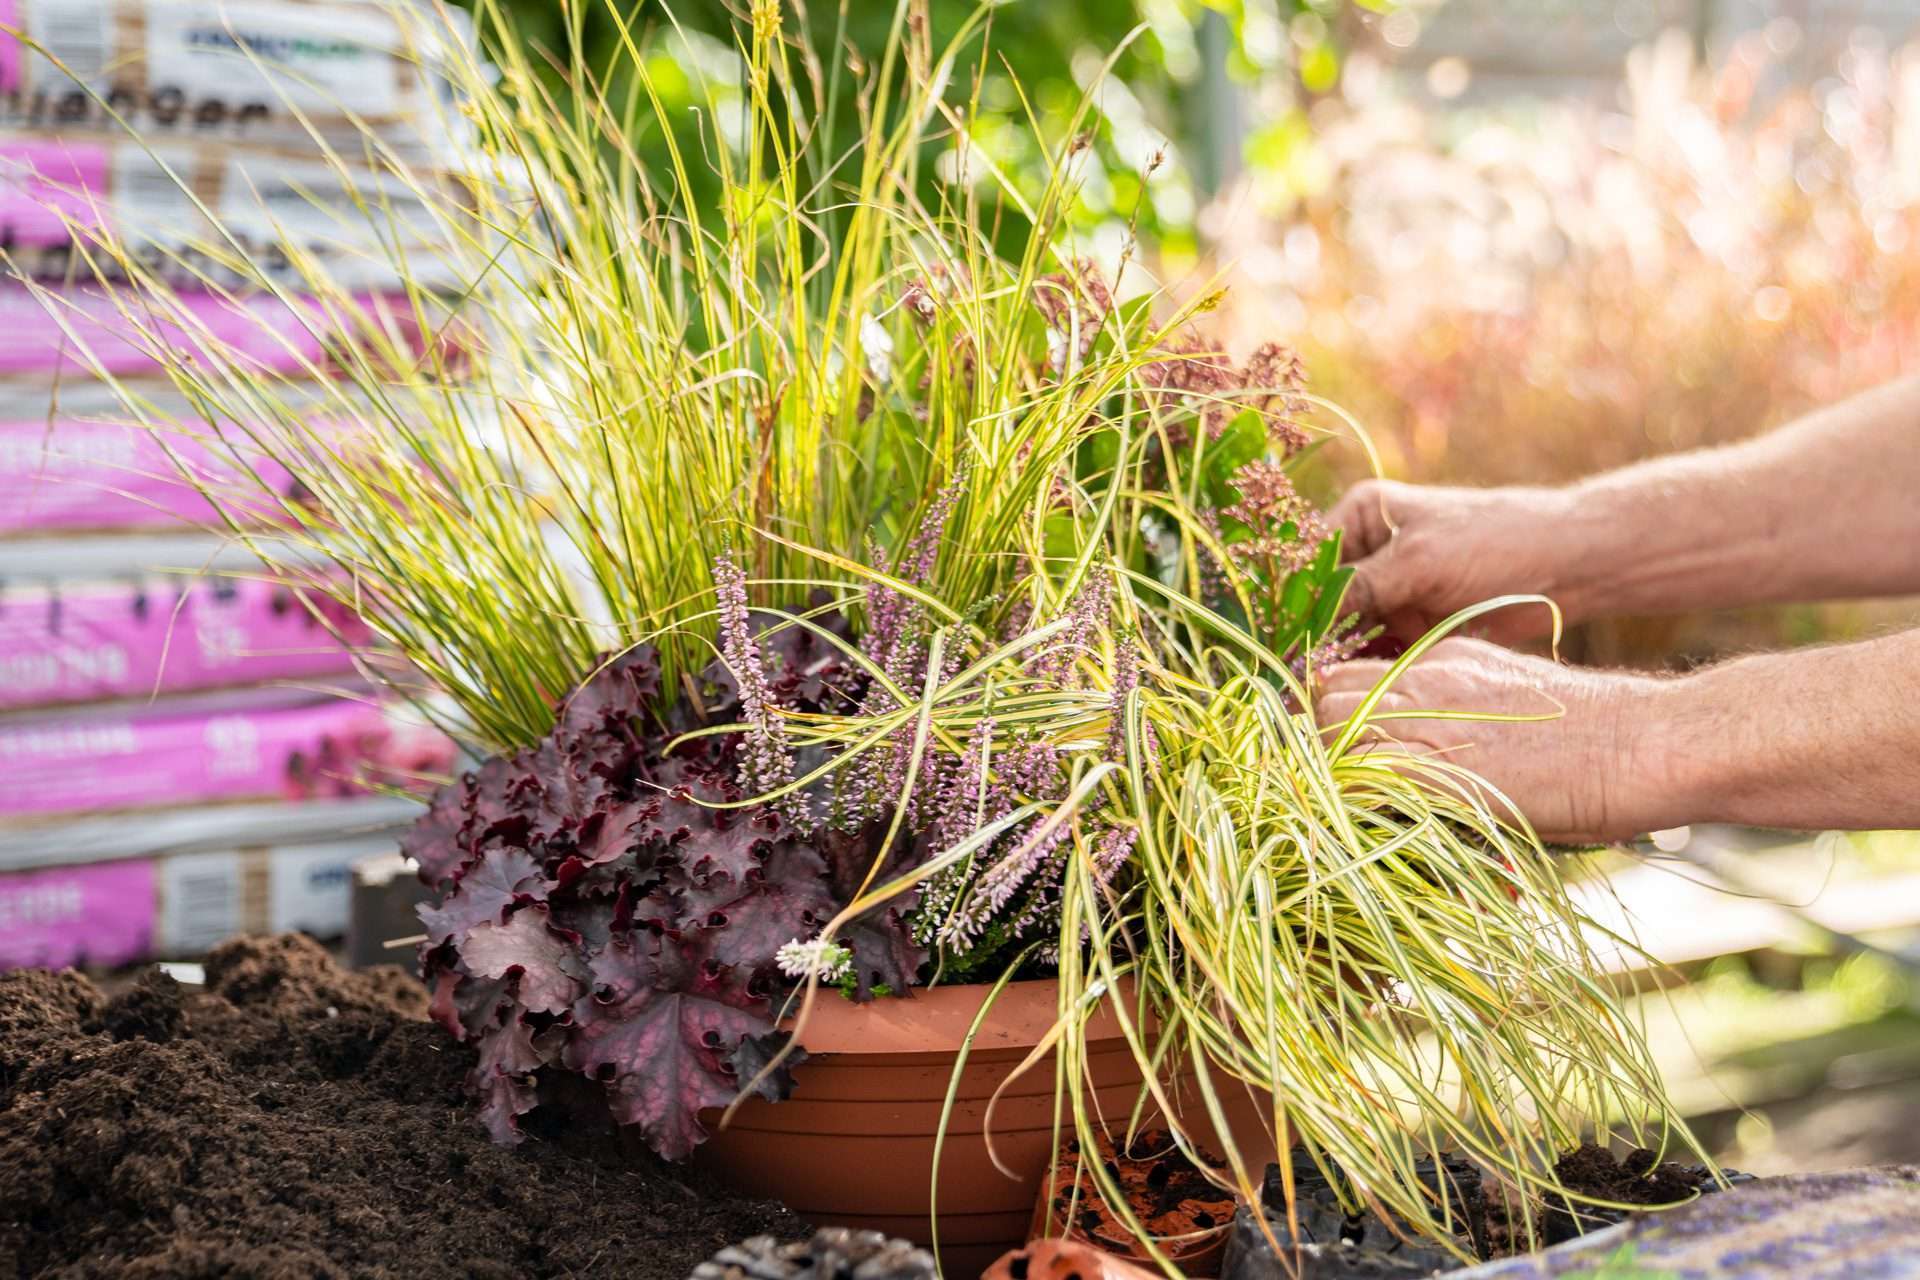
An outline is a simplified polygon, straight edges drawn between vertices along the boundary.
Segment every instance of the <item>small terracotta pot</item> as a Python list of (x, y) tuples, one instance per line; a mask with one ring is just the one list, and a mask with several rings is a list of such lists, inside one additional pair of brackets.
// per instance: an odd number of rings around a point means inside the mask
[[(1119, 1152), (1116, 1140), (1125, 1133), (1101, 1134), (1095, 1156), (1117, 1181), (1130, 1212), (1184, 1276), (1216, 1277), (1237, 1204), (1236, 1196), (1211, 1182), (1207, 1174), (1183, 1157), (1164, 1128), (1138, 1133), (1133, 1152)], [(1113, 1209), (1093, 1177), (1085, 1172), (1078, 1138), (1064, 1139), (1058, 1157), (1036, 1200), (1032, 1239), (1055, 1237), (1111, 1254), (1148, 1269), (1157, 1266), (1120, 1214)], [(1225, 1162), (1202, 1151), (1206, 1163), (1218, 1170)]]
[(1003, 1256), (985, 1271), (983, 1280), (1160, 1280), (1160, 1272), (1148, 1270), (1082, 1243), (1056, 1239), (1042, 1239)]
[[(793, 1097), (777, 1105), (751, 1098), (696, 1154), (695, 1160), (744, 1192), (778, 1199), (810, 1223), (869, 1228), (929, 1245), (934, 1145), (957, 1054), (990, 986), (941, 987), (857, 1005), (827, 992), (818, 998), (800, 1037), (810, 1056), (796, 1071)], [(1057, 1021), (1057, 982), (1010, 983), (993, 1005), (968, 1057), (942, 1148), (938, 1201), (941, 1262), (948, 1277), (975, 1277), (1001, 1253), (1024, 1242), (1054, 1143), (1054, 1069), (1050, 1054), (1009, 1086), (993, 1113), (992, 1150), (1018, 1178), (1009, 1178), (994, 1165), (983, 1129), (990, 1097)], [(1087, 1062), (1097, 1107), (1117, 1125), (1125, 1124), (1142, 1076), (1111, 1014), (1103, 1008), (1088, 1025)], [(1251, 1118), (1244, 1129), (1236, 1117), (1235, 1132), (1257, 1133)]]

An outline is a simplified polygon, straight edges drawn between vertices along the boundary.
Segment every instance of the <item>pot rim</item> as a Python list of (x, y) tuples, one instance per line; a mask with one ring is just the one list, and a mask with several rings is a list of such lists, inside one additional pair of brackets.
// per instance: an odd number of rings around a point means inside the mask
[[(799, 1025), (799, 1041), (811, 1055), (838, 1054), (883, 1055), (918, 1054), (951, 1056), (959, 1051), (993, 984), (973, 983), (911, 988), (908, 997), (889, 996), (858, 1004), (829, 988), (819, 988), (805, 1023)], [(1007, 983), (973, 1039), (973, 1052), (1030, 1048), (1041, 1041), (1058, 1021), (1059, 982), (1055, 977)], [(1098, 1038), (1118, 1037), (1119, 1025), (1103, 1002), (1088, 1023), (1089, 1033)], [(788, 1016), (781, 1021), (782, 1029), (794, 1030), (797, 1019)]]

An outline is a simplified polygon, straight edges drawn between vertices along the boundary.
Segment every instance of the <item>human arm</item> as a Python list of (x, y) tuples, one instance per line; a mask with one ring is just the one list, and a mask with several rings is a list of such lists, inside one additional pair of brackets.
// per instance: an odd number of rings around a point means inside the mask
[[(1571, 622), (1612, 613), (1653, 613), (1806, 600), (1920, 593), (1920, 376), (1892, 383), (1740, 444), (1651, 460), (1560, 488), (1516, 487), (1481, 490), (1368, 482), (1351, 489), (1332, 513), (1356, 570), (1351, 599), (1360, 611), (1409, 641), (1457, 609), (1506, 593), (1551, 596)], [(1516, 639), (1546, 631), (1549, 615), (1543, 607), (1508, 609), (1480, 630), (1498, 639)]]
[[(1677, 677), (1580, 670), (1471, 639), (1446, 639), (1406, 669), (1378, 706), (1378, 711), (1446, 710), (1553, 718), (1521, 722), (1381, 719), (1373, 732), (1419, 754), (1434, 754), (1474, 771), (1506, 797), (1545, 838), (1573, 842), (1618, 840), (1650, 831), (1708, 821), (1805, 829), (1920, 828), (1920, 629), (1859, 643), (1742, 658)], [(1329, 673), (1316, 709), (1323, 726), (1344, 721), (1389, 667), (1385, 662), (1355, 660)]]

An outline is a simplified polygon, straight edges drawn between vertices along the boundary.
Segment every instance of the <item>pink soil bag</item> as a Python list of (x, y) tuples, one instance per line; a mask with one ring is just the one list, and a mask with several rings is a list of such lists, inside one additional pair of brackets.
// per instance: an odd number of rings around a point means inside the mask
[(14, 718), (0, 722), (0, 819), (214, 802), (360, 794), (369, 776), (398, 782), (418, 775), (445, 775), (452, 768), (452, 745), (438, 732), (393, 721), (382, 709), (342, 698), (288, 705), (229, 698), (223, 706), (182, 709), (158, 707)]
[[(0, 711), (341, 674), (354, 670), (348, 650), (287, 589), (261, 581), (155, 578), (136, 583), (89, 583), (76, 586), (0, 588)], [(369, 638), (363, 625), (325, 602), (321, 604), (335, 631), (357, 645)]]
[(111, 967), (144, 959), (153, 953), (157, 922), (157, 865), (149, 859), (67, 867), (0, 876), (0, 970), (30, 966), (54, 968), (83, 964)]
[[(73, 238), (65, 219), (89, 226), (99, 225), (100, 203), (107, 197), (109, 152), (104, 144), (55, 140), (8, 139), (0, 142), (0, 242), (19, 248), (46, 248), (68, 245)], [(0, 3), (0, 21), (5, 21), (4, 6)]]
[[(337, 349), (348, 337), (317, 301), (306, 299), (289, 305), (268, 292), (231, 298), (215, 292), (177, 294), (179, 315), (143, 315), (140, 322), (165, 349), (158, 352), (97, 285), (63, 290), (51, 300), (22, 285), (0, 285), (0, 377), (91, 376), (95, 364), (116, 377), (165, 376), (167, 350), (264, 374), (301, 377), (333, 373), (326, 335)], [(404, 343), (418, 340), (406, 300), (384, 300), (376, 295), (360, 295), (353, 305), (395, 328)], [(132, 308), (143, 304), (123, 293), (119, 302)]]
[[(170, 458), (154, 430), (118, 422), (57, 419), (52, 422), (0, 419), (0, 535), (166, 528), (189, 524), (219, 527), (219, 517), (194, 481), (215, 492), (230, 509), (242, 505), (264, 518), (270, 499), (256, 495), (253, 477), (239, 475), (233, 463), (199, 440), (177, 433), (169, 436), (174, 456)], [(292, 496), (295, 487), (289, 474), (276, 464), (261, 458), (252, 464), (259, 478), (283, 495)], [(182, 474), (174, 459), (191, 471), (192, 481)]]

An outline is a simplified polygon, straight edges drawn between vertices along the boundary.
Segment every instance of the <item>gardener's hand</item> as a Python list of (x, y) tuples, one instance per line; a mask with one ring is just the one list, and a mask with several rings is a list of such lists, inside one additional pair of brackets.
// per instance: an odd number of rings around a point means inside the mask
[[(1388, 481), (1364, 481), (1348, 491), (1330, 514), (1332, 522), (1344, 531), (1343, 552), (1356, 571), (1347, 601), (1367, 622), (1383, 624), (1394, 637), (1409, 643), (1459, 609), (1507, 594), (1553, 594), (1557, 583), (1555, 543), (1566, 527), (1562, 491), (1519, 487), (1480, 489), (1418, 486)], [(1552, 612), (1538, 604), (1503, 609), (1472, 624), (1471, 633), (1510, 643), (1550, 632)]]
[[(1674, 681), (1610, 672), (1583, 671), (1476, 640), (1450, 637), (1404, 671), (1375, 707), (1360, 749), (1393, 750), (1396, 744), (1414, 754), (1437, 757), (1472, 770), (1500, 793), (1489, 800), (1523, 814), (1543, 838), (1571, 843), (1600, 842), (1637, 836), (1659, 821), (1667, 799), (1658, 792), (1662, 766), (1650, 754), (1661, 743), (1643, 740), (1660, 718), (1647, 713)], [(1352, 661), (1335, 668), (1326, 678), (1317, 706), (1318, 721), (1332, 734), (1348, 719), (1391, 664), (1377, 661)], [(1422, 710), (1552, 717), (1524, 722), (1376, 718), (1381, 714)]]

